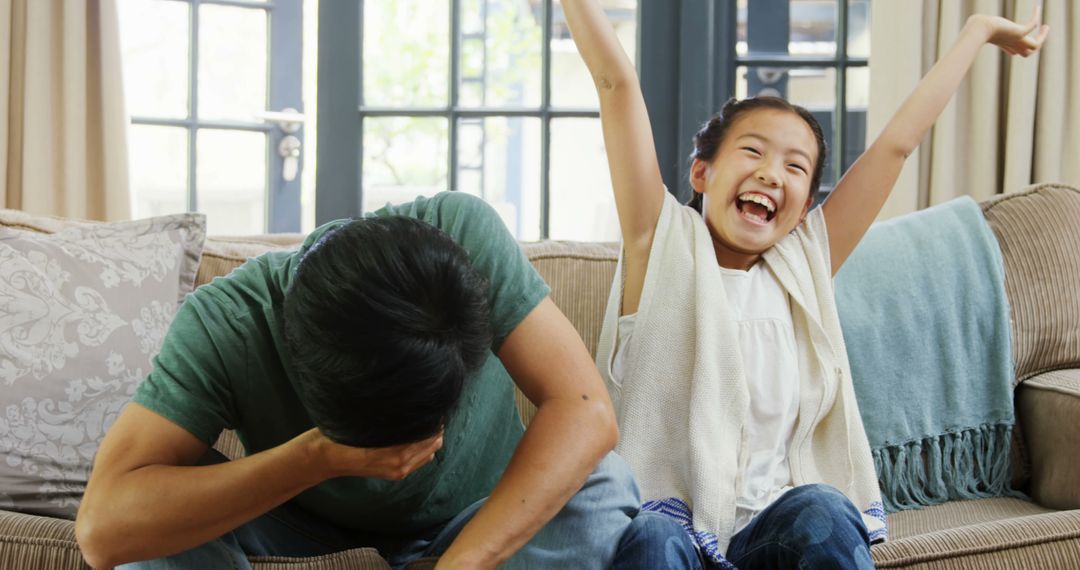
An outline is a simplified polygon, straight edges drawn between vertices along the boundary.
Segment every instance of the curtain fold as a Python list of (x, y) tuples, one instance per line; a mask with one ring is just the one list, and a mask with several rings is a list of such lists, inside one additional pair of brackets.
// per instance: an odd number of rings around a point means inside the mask
[[(885, 219), (967, 195), (979, 200), (1001, 193), (1016, 191), (1035, 182), (1058, 182), (1080, 185), (1080, 109), (1075, 102), (1080, 94), (1080, 47), (1075, 36), (1080, 33), (1080, 6), (1071, 0), (1043, 0), (1043, 21), (1051, 26), (1050, 34), (1041, 51), (1027, 59), (1009, 56), (994, 46), (984, 46), (959, 89), (915, 154), (910, 157), (880, 217)], [(873, 140), (932, 65), (953, 45), (968, 17), (977, 13), (997, 15), (1024, 22), (1029, 18), (1038, 0), (877, 0), (871, 9), (870, 103), (868, 117), (868, 140)]]
[(119, 22), (116, 0), (0, 0), (0, 85), (0, 206), (34, 213), (100, 220), (121, 220), (131, 216), (126, 134), (128, 120), (124, 105), (121, 71)]

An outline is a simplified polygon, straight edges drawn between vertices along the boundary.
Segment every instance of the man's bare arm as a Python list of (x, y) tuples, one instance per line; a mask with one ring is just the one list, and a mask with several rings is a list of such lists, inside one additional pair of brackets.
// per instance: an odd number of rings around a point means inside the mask
[(497, 354), (520, 389), (537, 407), (537, 413), (516, 450), (508, 467), (486, 503), (464, 529), (439, 561), (438, 568), (493, 568), (517, 551), (557, 514), (616, 443), (618, 434), (613, 408), (601, 378), (587, 350), (573, 326), (547, 297), (514, 329)]
[(442, 442), (441, 436), (409, 445), (373, 450), (354, 448), (333, 443), (314, 428), (279, 446), (238, 460), (210, 466), (193, 466), (209, 447), (186, 430), (144, 407), (133, 403), (124, 410), (103, 441), (76, 520), (76, 537), (87, 563), (96, 568), (107, 568), (127, 562), (159, 558), (181, 552), (209, 542), (283, 503), (312, 486), (334, 477), (350, 475), (399, 480), (429, 461)]

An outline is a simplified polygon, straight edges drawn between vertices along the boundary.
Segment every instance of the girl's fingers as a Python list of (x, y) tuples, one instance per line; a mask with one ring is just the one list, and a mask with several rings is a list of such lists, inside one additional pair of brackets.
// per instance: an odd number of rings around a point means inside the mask
[(1019, 28), (1019, 34), (1021, 37), (1025, 37), (1038, 28), (1041, 16), (1041, 3), (1036, 5), (1031, 20), (1023, 24), (1009, 21), (1017, 28)]
[(1044, 24), (1040, 29), (1039, 34), (1034, 38), (1026, 36), (1022, 38), (1022, 48), (1025, 49), (1034, 51), (1039, 49), (1044, 42), (1048, 34), (1049, 26)]
[(1040, 47), (1048, 35), (1049, 29), (1050, 28), (1048, 24), (1043, 24), (1038, 35), (1035, 39), (1035, 41)]

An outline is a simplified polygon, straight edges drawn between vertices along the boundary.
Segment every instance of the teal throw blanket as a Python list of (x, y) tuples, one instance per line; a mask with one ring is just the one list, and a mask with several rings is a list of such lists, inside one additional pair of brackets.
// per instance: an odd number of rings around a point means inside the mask
[(1009, 452), (1013, 417), (1011, 340), (1001, 251), (976, 202), (962, 197), (945, 204), (874, 225), (836, 276), (837, 304), (850, 361), (855, 390), (877, 470), (884, 503), (889, 512), (958, 499), (1011, 495)]

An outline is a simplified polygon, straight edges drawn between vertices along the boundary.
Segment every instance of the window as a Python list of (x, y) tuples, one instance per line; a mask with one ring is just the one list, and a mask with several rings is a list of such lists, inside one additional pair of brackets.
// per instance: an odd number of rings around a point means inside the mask
[[(126, 99), (132, 119), (129, 141), (134, 214), (139, 217), (186, 211), (205, 212), (210, 234), (249, 234), (300, 230), (300, 181), (303, 140), (301, 86), (301, 54), (302, 0), (119, 0)], [(267, 117), (268, 111), (288, 114)]]
[(823, 189), (829, 190), (865, 149), (866, 120), (869, 86), (869, 0), (739, 0), (735, 54), (736, 76), (734, 96), (740, 98), (755, 95), (778, 95), (804, 107), (815, 115), (822, 127), (831, 158), (822, 180)]
[(811, 110), (821, 122), (832, 159), (825, 169), (822, 189), (827, 191), (864, 148), (866, 107), (868, 102), (869, 0), (653, 0), (641, 0), (641, 62), (639, 71), (650, 116), (662, 175), (671, 193), (684, 202), (690, 195), (688, 180), (692, 139), (698, 128), (732, 96), (743, 97), (763, 93), (780, 95)]
[[(346, 2), (322, 2), (320, 14), (320, 101), (319, 158), (317, 213), (319, 222), (450, 189), (471, 193), (491, 203), (518, 239), (615, 240), (619, 234), (600, 127), (598, 104), (592, 81), (568, 33), (559, 0), (368, 0), (359, 7)], [(599, 0), (632, 58), (637, 44), (637, 0)]]

